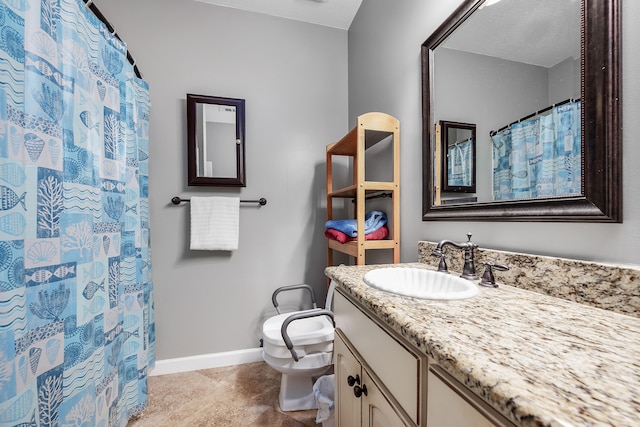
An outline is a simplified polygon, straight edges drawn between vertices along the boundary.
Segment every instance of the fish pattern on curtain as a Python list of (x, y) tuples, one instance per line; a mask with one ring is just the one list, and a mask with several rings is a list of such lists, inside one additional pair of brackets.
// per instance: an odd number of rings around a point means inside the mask
[(448, 159), (447, 178), (449, 186), (472, 186), (473, 168), (473, 141), (471, 138), (464, 141), (459, 142), (448, 148), (447, 159)]
[(581, 101), (573, 101), (553, 107), (548, 115), (542, 115), (513, 124), (492, 136), (493, 146), (493, 188), (494, 200), (501, 200), (579, 195), (582, 191), (581, 130)]
[(141, 411), (147, 404), (147, 372), (154, 362), (154, 325), (148, 205), (148, 142), (149, 96), (147, 83), (134, 77), (133, 69), (126, 59), (126, 46), (111, 35), (81, 0), (0, 0), (0, 426), (125, 426), (130, 416)]

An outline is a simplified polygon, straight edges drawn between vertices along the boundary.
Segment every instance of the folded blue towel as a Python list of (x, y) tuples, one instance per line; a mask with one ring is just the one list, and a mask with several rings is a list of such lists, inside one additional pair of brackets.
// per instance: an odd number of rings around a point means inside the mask
[[(387, 216), (384, 212), (376, 211), (371, 211), (365, 214), (365, 235), (377, 230), (387, 223)], [(351, 237), (357, 237), (357, 221), (354, 219), (347, 219), (345, 220), (330, 220), (325, 223), (325, 228), (331, 228), (342, 232)]]

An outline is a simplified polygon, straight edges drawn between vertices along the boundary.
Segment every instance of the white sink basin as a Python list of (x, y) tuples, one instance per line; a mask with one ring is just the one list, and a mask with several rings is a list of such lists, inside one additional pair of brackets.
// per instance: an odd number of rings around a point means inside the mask
[(457, 276), (426, 269), (403, 267), (396, 268), (382, 268), (369, 271), (364, 276), (364, 282), (368, 285), (381, 290), (400, 295), (424, 299), (439, 300), (458, 300), (471, 298), (478, 294), (478, 287), (470, 281)]

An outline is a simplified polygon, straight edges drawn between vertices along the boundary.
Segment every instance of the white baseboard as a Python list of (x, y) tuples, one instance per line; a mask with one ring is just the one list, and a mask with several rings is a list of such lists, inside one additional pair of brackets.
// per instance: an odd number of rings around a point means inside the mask
[(155, 361), (155, 367), (150, 371), (149, 376), (157, 376), (198, 370), (237, 365), (262, 361), (262, 348), (253, 348), (249, 349), (193, 356)]

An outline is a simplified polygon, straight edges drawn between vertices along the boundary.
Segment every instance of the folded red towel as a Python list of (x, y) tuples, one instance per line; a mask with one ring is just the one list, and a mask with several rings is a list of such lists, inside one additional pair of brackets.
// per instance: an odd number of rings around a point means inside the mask
[(339, 242), (344, 244), (345, 242), (355, 239), (348, 236), (344, 233), (335, 229), (330, 228), (326, 228), (324, 232), (325, 236), (329, 239), (335, 240)]
[[(326, 228), (325, 231), (325, 237), (330, 239), (335, 240), (341, 243), (345, 243), (350, 241), (354, 241), (358, 238), (354, 237), (351, 237), (340, 231), (332, 228)], [(365, 240), (380, 240), (384, 239), (389, 235), (389, 231), (387, 226), (385, 225), (370, 233), (365, 235)]]

